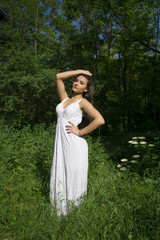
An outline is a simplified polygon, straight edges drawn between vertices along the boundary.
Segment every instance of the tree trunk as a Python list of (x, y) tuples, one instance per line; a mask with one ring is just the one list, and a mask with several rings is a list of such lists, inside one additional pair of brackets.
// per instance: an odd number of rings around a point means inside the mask
[[(155, 52), (154, 55), (154, 67), (153, 78), (151, 94), (152, 94), (152, 103), (153, 117), (154, 127), (156, 131), (158, 130), (158, 126), (156, 114), (156, 100), (155, 102), (156, 89), (157, 73), (157, 52)], [(155, 45), (155, 49), (157, 49), (158, 40), (159, 34), (159, 10), (158, 8), (156, 9), (155, 24), (157, 29), (156, 40)]]
[(38, 26), (38, 4), (37, 2), (36, 10), (35, 23), (35, 57), (37, 60), (37, 40)]
[(126, 131), (126, 123), (125, 119), (127, 116), (127, 82), (126, 75), (127, 63), (125, 54), (124, 53), (123, 60), (123, 72), (122, 79), (123, 95), (123, 104), (124, 102), (123, 106), (124, 104), (123, 109), (123, 123), (124, 131)]

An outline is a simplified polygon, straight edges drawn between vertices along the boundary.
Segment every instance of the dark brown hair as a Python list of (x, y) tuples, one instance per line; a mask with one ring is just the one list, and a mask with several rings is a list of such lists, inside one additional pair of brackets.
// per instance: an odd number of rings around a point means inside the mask
[[(80, 74), (76, 77), (81, 76), (85, 77), (88, 81), (87, 82), (87, 92), (85, 92), (82, 94), (83, 98), (88, 100), (89, 102), (93, 104), (93, 98), (94, 90), (94, 86), (92, 77), (86, 74), (82, 74), (84, 73)], [(82, 124), (81, 122), (80, 127), (83, 127), (87, 125), (91, 122), (91, 118), (84, 112), (83, 111), (83, 115)]]

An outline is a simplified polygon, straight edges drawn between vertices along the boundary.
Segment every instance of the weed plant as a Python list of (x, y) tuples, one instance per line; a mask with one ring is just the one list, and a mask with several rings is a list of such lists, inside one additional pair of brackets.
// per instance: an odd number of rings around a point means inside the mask
[(129, 168), (130, 171), (137, 173), (142, 176), (147, 176), (155, 179), (155, 180), (160, 178), (160, 164), (159, 160), (160, 152), (160, 137), (154, 137), (151, 139), (149, 139), (143, 136), (138, 136), (140, 137), (132, 137), (132, 139), (128, 141), (128, 148), (124, 154), (125, 158), (122, 158), (117, 166), (121, 171), (127, 170)]
[(1, 142), (0, 149), (1, 169), (0, 176), (1, 194), (0, 192), (1, 217), (0, 226), (1, 232), (0, 239), (5, 240), (104, 240), (156, 240), (160, 239), (160, 204), (159, 183), (135, 173), (118, 171), (114, 166), (101, 142), (101, 138), (94, 139), (89, 135), (85, 137), (89, 146), (89, 161), (88, 184), (88, 191), (82, 202), (78, 208), (72, 207), (67, 216), (58, 217), (51, 209), (49, 198), (49, 185), (50, 171), (52, 159), (55, 123), (46, 129), (45, 126), (41, 125), (36, 126), (31, 130), (29, 126), (20, 130), (16, 130), (1, 123), (0, 132), (0, 138)]

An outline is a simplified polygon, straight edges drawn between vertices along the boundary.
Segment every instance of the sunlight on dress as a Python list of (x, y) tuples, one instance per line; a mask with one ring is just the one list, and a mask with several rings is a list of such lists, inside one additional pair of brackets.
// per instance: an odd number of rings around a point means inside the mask
[(86, 141), (83, 136), (78, 136), (72, 133), (67, 133), (66, 129), (66, 125), (71, 125), (67, 122), (69, 121), (73, 122), (76, 126), (81, 123), (82, 119), (82, 111), (79, 106), (79, 102), (84, 99), (81, 99), (69, 105), (65, 108), (63, 108), (63, 103), (69, 98), (65, 98), (62, 102), (58, 104), (56, 108), (57, 116), (57, 123), (55, 132), (54, 145), (54, 151), (52, 165), (51, 169), (50, 184), (50, 199), (52, 207), (51, 209), (56, 211), (58, 215), (67, 215), (69, 209), (70, 203), (74, 203), (77, 207), (80, 203), (80, 199), (87, 191), (88, 160), (88, 145)]

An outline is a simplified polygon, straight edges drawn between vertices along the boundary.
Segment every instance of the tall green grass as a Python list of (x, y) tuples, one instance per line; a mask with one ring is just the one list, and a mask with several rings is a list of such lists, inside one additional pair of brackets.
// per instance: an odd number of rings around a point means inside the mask
[(49, 183), (51, 163), (52, 162), (54, 134), (55, 124), (46, 129), (43, 125), (36, 126), (31, 130), (29, 126), (21, 130), (16, 130), (1, 123), (0, 136), (1, 143), (0, 148), (0, 155), (1, 167), (0, 178), (1, 196), (0, 207), (1, 217), (0, 226), (1, 232), (0, 239), (5, 240), (42, 240), (96, 240), (100, 239), (115, 240), (156, 240), (160, 239), (160, 194), (159, 179), (146, 178), (130, 172), (119, 172), (113, 165), (101, 142), (100, 138), (94, 139), (90, 136), (85, 136), (89, 146), (89, 162), (88, 185), (88, 192), (81, 204), (78, 208), (72, 208), (66, 217), (58, 217), (55, 213), (50, 210), (49, 193)]

